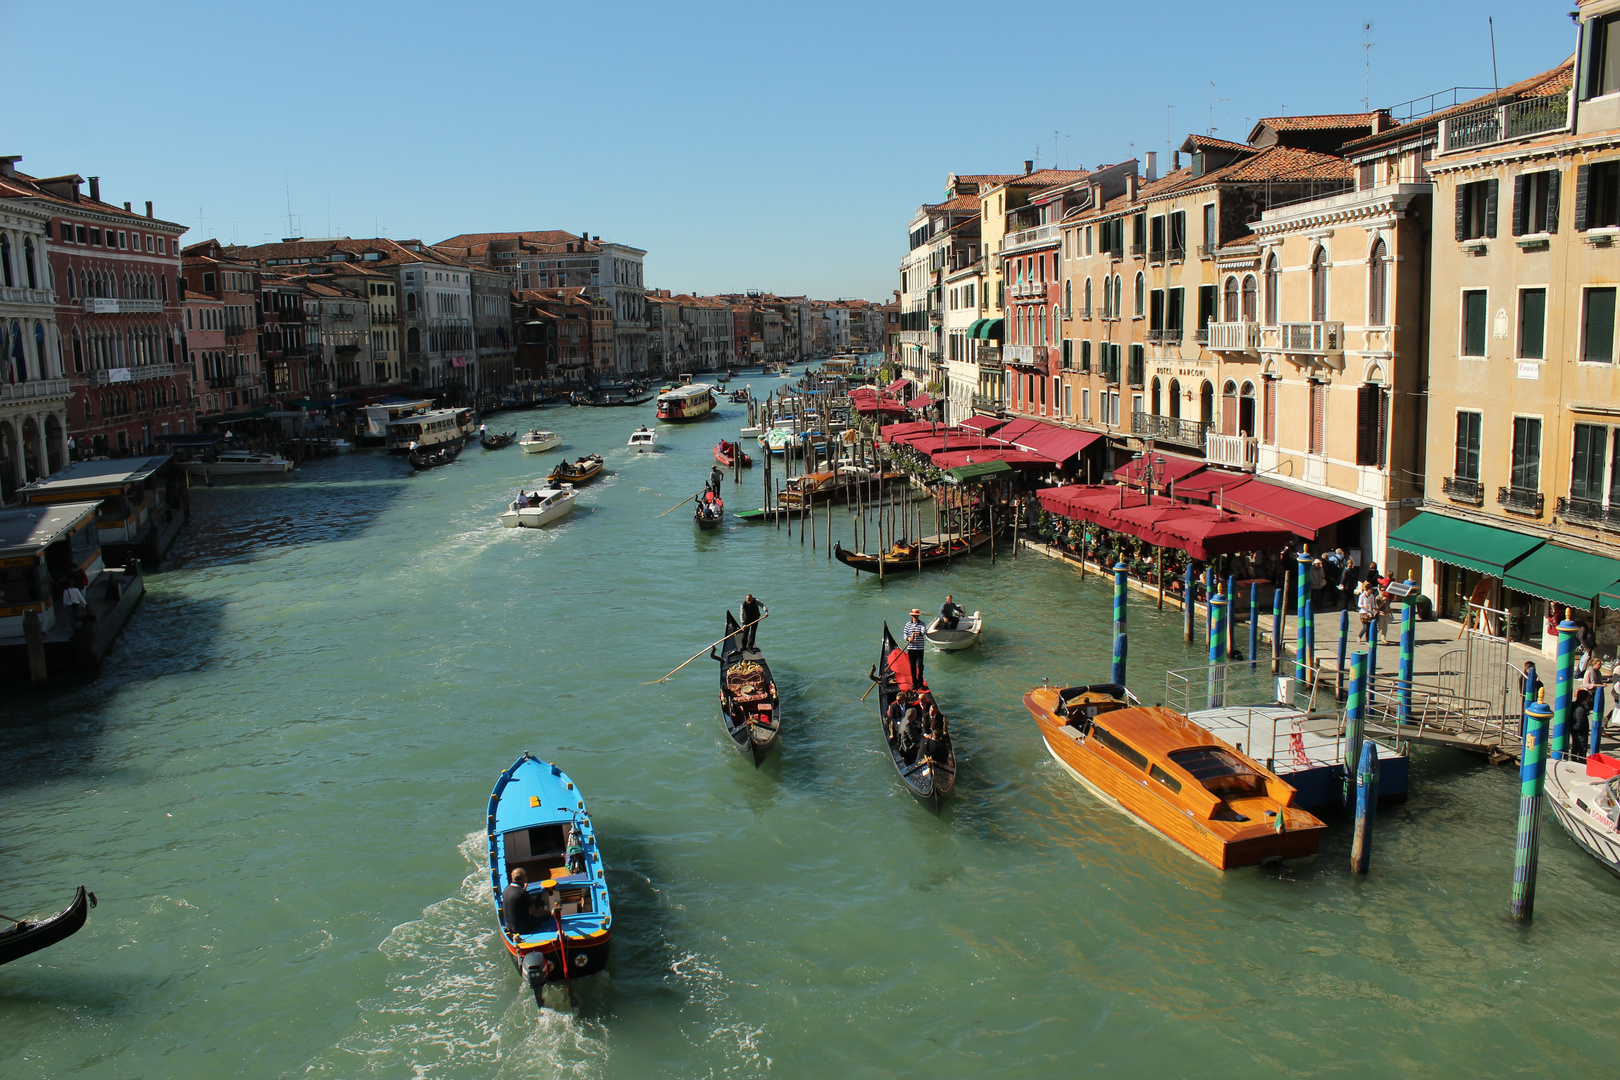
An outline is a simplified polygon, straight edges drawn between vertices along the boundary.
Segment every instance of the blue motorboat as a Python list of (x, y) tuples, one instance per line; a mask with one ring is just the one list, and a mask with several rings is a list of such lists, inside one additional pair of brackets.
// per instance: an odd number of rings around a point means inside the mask
[[(571, 981), (599, 972), (607, 962), (612, 922), (608, 889), (595, 833), (582, 797), (572, 780), (557, 766), (524, 753), (496, 782), (488, 806), (488, 845), (493, 901), (505, 946), (538, 1002), (545, 983)], [(503, 893), (516, 869), (524, 871), (527, 902), (514, 894), (515, 904), (503, 904)], [(525, 925), (509, 926), (508, 911), (513, 910)]]

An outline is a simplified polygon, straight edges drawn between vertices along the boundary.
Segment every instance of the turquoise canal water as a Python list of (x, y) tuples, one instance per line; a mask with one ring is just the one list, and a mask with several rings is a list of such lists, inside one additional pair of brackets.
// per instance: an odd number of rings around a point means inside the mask
[[(1612, 943), (1620, 886), (1547, 821), (1535, 922), (1509, 922), (1515, 778), (1450, 753), (1419, 753), (1409, 802), (1379, 814), (1371, 877), (1348, 875), (1348, 824), (1337, 820), (1320, 857), (1288, 877), (1209, 870), (1098, 803), (1049, 761), (1019, 696), (1041, 680), (1099, 680), (1109, 668), (1109, 589), (1035, 555), (982, 559), (879, 587), (769, 525), (698, 534), (686, 509), (657, 516), (701, 486), (716, 439), (736, 432), (742, 408), (725, 405), (713, 420), (662, 429), (659, 453), (637, 457), (622, 444), (651, 410), (557, 410), (497, 417), (502, 426), (554, 426), (570, 455), (600, 450), (611, 468), (566, 523), (546, 531), (502, 530), (495, 516), (558, 457), (469, 449), (455, 465), (413, 477), (402, 460), (372, 452), (307, 465), (286, 484), (196, 490), (194, 520), (96, 681), (40, 698), (14, 691), (0, 710), (0, 911), (54, 911), (82, 881), (102, 898), (86, 929), (67, 943), (0, 969), (0, 1075), (11, 1077), (1050, 1077), (1093, 1071), (1152, 1076), (1401, 1075), (1609, 1074), (1620, 985)], [(486, 800), (497, 774), (525, 749), (562, 763), (579, 782), (602, 838), (617, 920), (608, 972), (580, 983), (580, 1010), (537, 1014), (496, 937), (480, 859)], [(964, 765), (952, 805), (936, 820), (901, 791), (881, 744), (866, 681), (882, 620), (937, 606), (946, 589), (988, 617), (981, 649), (928, 661)], [(710, 641), (748, 589), (772, 610), (759, 635), (787, 699), (783, 752), (757, 771), (724, 744), (707, 658), (660, 685), (645, 686)], [(1180, 642), (1179, 617), (1131, 597), (1131, 680), (1146, 697), (1162, 697), (1163, 671), (1198, 661)], [(729, 497), (734, 508), (759, 504), (759, 469)]]

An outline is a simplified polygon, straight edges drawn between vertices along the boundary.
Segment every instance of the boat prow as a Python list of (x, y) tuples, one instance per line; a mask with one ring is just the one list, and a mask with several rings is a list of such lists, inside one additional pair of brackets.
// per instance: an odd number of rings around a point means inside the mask
[(55, 916), (36, 922), (26, 920), (8, 926), (0, 932), (0, 964), (4, 964), (55, 944), (73, 935), (86, 924), (89, 909), (97, 904), (96, 897), (83, 886), (79, 886), (71, 903)]

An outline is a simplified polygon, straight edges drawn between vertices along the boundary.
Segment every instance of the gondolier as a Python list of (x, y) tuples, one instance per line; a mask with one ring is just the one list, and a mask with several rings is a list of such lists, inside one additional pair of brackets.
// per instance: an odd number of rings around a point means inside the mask
[(920, 609), (911, 609), (909, 621), (903, 626), (903, 635), (910, 672), (912, 689), (919, 690), (925, 685), (924, 674), (924, 651), (926, 644), (925, 627), (920, 621)]
[(750, 593), (745, 596), (741, 606), (741, 614), (743, 626), (743, 648), (754, 648), (759, 620), (769, 611)]

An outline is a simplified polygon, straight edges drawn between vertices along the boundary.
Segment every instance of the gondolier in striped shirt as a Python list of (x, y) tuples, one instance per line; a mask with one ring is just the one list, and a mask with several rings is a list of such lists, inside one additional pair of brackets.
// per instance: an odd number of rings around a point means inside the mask
[(902, 627), (907, 659), (910, 667), (911, 683), (913, 689), (919, 689), (925, 685), (923, 671), (926, 640), (925, 634), (926, 628), (920, 621), (921, 609), (911, 609), (909, 621)]

